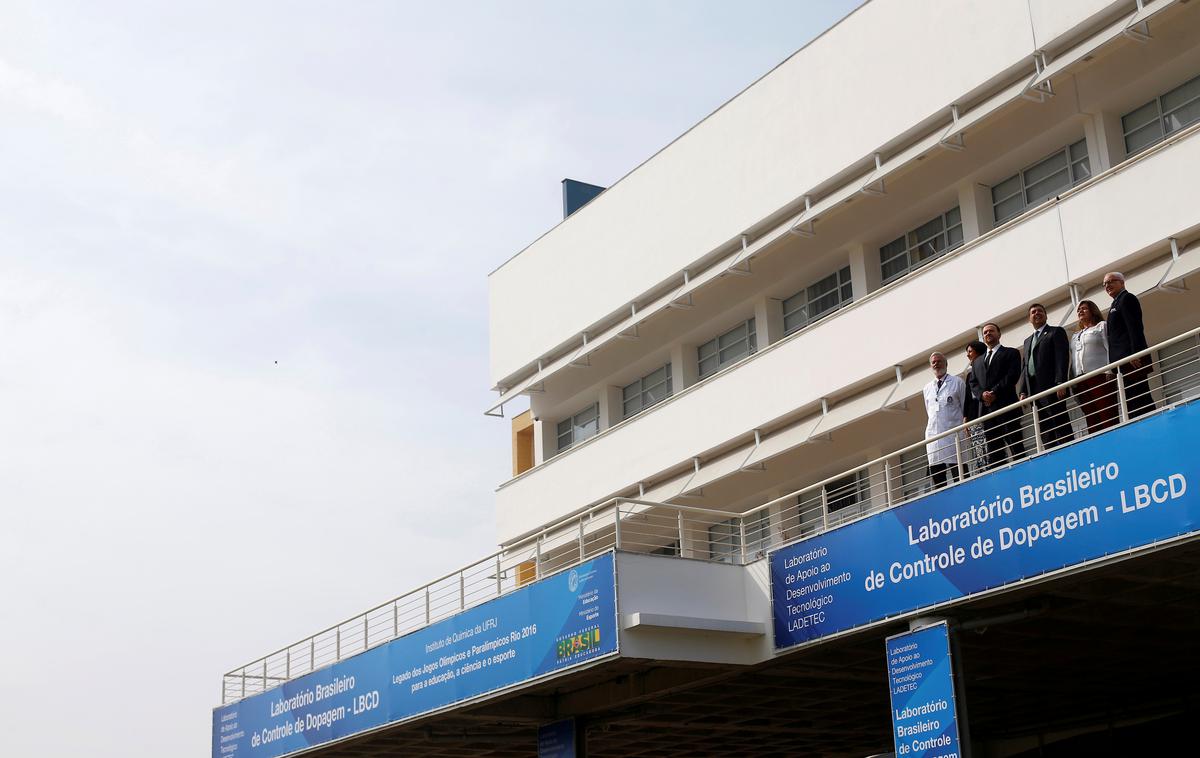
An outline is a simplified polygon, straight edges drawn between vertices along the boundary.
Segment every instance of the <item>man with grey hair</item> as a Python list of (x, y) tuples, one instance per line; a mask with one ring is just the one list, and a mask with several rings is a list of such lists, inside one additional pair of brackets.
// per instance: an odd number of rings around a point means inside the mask
[[(927, 440), (962, 424), (964, 416), (964, 407), (967, 389), (965, 381), (959, 377), (947, 373), (947, 359), (942, 352), (933, 352), (929, 358), (929, 364), (935, 378), (922, 389), (928, 419), (925, 435)], [(926, 447), (929, 473), (934, 487), (939, 488), (947, 485), (947, 476), (952, 481), (958, 478), (958, 450), (955, 442), (956, 434), (927, 442)]]
[[(1108, 356), (1110, 361), (1121, 360), (1144, 350), (1148, 347), (1145, 335), (1141, 307), (1138, 298), (1126, 289), (1124, 275), (1119, 272), (1108, 272), (1103, 279), (1103, 287), (1112, 299), (1108, 317), (1107, 336)], [(1151, 369), (1151, 360), (1149, 355), (1131, 358), (1118, 368), (1124, 379), (1125, 394), (1130, 419), (1150, 412), (1155, 408), (1148, 381), (1148, 375)]]

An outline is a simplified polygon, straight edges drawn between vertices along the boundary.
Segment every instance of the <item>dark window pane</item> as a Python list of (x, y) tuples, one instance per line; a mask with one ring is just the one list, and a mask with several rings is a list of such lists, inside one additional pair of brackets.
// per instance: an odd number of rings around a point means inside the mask
[(1122, 123), (1123, 131), (1127, 134), (1154, 122), (1158, 122), (1159, 116), (1158, 105), (1157, 101), (1152, 101), (1122, 117)]

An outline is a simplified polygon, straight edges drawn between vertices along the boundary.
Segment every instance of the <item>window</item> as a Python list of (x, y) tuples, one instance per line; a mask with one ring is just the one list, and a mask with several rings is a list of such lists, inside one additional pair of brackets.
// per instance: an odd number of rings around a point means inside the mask
[(722, 368), (756, 352), (755, 320), (751, 318), (725, 333), (703, 344), (698, 347), (699, 378), (703, 379), (715, 373)]
[[(926, 451), (922, 448), (917, 448), (901, 455), (898, 460), (900, 475), (900, 495), (902, 500), (909, 500), (930, 491), (930, 481), (928, 476)], [(896, 475), (895, 467), (891, 473), (894, 483)]]
[(1122, 125), (1127, 155), (1133, 155), (1160, 141), (1165, 137), (1200, 120), (1200, 75), (1122, 117)]
[(880, 249), (881, 266), (883, 283), (888, 284), (922, 265), (963, 244), (963, 234), (960, 209), (955, 207), (891, 242)]
[(622, 389), (623, 418), (628, 418), (672, 395), (671, 370), (671, 364), (669, 363), (626, 386)]
[(557, 444), (559, 453), (595, 435), (599, 430), (599, 404), (593, 404), (575, 414), (570, 418), (559, 422), (557, 426)]
[(649, 553), (652, 555), (681, 556), (678, 539), (664, 546), (653, 549)]
[[(830, 524), (839, 523), (850, 520), (867, 511), (870, 505), (869, 484), (865, 470), (824, 485), (825, 500), (830, 516)], [(833, 518), (836, 512), (838, 518)]]
[(1085, 180), (1091, 176), (1090, 166), (1085, 140), (1081, 140), (1047, 157), (1036, 164), (1001, 182), (992, 187), (994, 217), (997, 224), (1001, 223)]
[(852, 301), (853, 297), (849, 265), (824, 278), (783, 301), (784, 325), (785, 334), (789, 334), (804, 327), (837, 310)]
[(1168, 346), (1159, 351), (1160, 373), (1163, 397), (1167, 404), (1174, 404), (1200, 397), (1200, 338), (1193, 337)]
[[(741, 526), (737, 517), (715, 524), (709, 528), (709, 551), (711, 559), (729, 563), (733, 563), (740, 553)], [(768, 510), (763, 510), (745, 518), (746, 555), (749, 560), (761, 556), (769, 545), (770, 537), (770, 520)]]

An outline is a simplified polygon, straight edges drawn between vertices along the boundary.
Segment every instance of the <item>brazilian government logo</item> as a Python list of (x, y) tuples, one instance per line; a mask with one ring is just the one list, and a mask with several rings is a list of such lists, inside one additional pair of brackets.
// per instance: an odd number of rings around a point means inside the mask
[(572, 635), (557, 640), (556, 653), (556, 659), (560, 661), (580, 654), (584, 654), (591, 650), (599, 648), (601, 640), (601, 632), (598, 627)]
[(568, 576), (568, 587), (570, 592), (573, 593), (577, 592), (579, 581), (578, 573), (575, 569), (571, 569)]

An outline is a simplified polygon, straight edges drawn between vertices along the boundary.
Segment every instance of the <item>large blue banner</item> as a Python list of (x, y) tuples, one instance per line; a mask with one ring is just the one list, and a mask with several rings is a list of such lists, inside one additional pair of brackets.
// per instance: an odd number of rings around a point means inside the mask
[(1192, 403), (1079, 442), (1065, 449), (978, 478), (778, 550), (770, 555), (775, 649), (782, 649), (909, 611), (924, 608), (1054, 570), (1138, 548), (1196, 531), (1200, 521), (1200, 403)]
[(614, 557), (609, 553), (324, 669), (287, 682), (279, 687), (213, 711), (212, 758), (272, 758), (358, 733), (606, 656), (617, 651)]
[(888, 638), (886, 646), (895, 753), (898, 758), (951, 758), (959, 755), (959, 739), (954, 682), (947, 623), (943, 622)]

